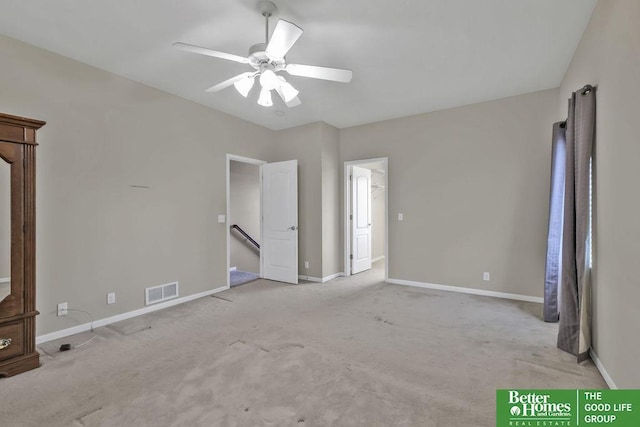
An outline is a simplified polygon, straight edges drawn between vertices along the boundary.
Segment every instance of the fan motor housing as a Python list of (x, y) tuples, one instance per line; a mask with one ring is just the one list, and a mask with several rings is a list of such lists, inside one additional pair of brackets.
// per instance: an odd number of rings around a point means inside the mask
[(249, 63), (254, 69), (259, 70), (266, 67), (266, 68), (273, 67), (274, 71), (280, 70), (284, 68), (285, 62), (285, 58), (279, 59), (272, 59), (267, 56), (265, 52), (267, 45), (266, 43), (258, 43), (250, 47), (248, 57)]

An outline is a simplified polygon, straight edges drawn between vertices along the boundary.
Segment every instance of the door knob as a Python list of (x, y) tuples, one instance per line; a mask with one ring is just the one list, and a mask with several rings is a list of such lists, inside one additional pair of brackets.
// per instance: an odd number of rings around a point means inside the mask
[(296, 230), (296, 226), (292, 226), (287, 229), (295, 231)]

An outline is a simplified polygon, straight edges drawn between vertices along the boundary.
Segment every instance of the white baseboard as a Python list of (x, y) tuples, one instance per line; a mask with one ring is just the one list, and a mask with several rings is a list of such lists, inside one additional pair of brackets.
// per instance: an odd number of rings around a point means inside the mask
[(381, 260), (385, 259), (385, 256), (383, 255), (372, 259), (372, 263), (374, 263)]
[(231, 267), (230, 266), (229, 271), (236, 271), (237, 269), (237, 267), (233, 266), (235, 267)]
[(596, 366), (599, 371), (606, 382), (610, 389), (618, 389), (618, 388), (612, 378), (609, 374), (594, 350), (591, 347), (590, 351), (590, 355)]
[(300, 275), (298, 276), (299, 280), (303, 280), (313, 282), (322, 283), (322, 279), (320, 278), (309, 276)]
[(334, 279), (338, 277), (344, 276), (344, 274), (343, 272), (339, 272), (322, 278), (322, 283), (324, 283)]
[[(204, 297), (229, 289), (226, 285), (212, 290), (206, 291), (188, 296), (171, 300), (113, 316), (95, 320), (93, 323), (93, 329), (156, 311)], [(91, 323), (86, 323), (80, 325), (35, 337), (37, 345), (90, 330), (92, 325)]]
[(316, 277), (299, 275), (298, 277), (301, 281), (302, 280), (319, 283), (324, 283), (334, 279), (338, 277), (344, 276), (344, 272), (339, 272), (334, 274), (321, 278)]
[(490, 291), (472, 288), (468, 288), (455, 286), (434, 284), (407, 280), (389, 278), (386, 281), (387, 283), (438, 290), (470, 294), (476, 295), (494, 297), (522, 301), (538, 303), (543, 303), (544, 299), (541, 297), (537, 297), (524, 295)]

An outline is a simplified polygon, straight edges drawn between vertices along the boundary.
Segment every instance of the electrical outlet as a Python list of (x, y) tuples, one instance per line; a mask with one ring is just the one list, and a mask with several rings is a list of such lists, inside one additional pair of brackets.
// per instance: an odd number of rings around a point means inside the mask
[(226, 215), (220, 214), (217, 219), (218, 223), (225, 223), (226, 221)]
[(305, 269), (308, 269), (309, 267), (309, 261), (305, 261), (304, 264)]
[(398, 213), (398, 221), (402, 221), (404, 220), (404, 216), (403, 213)]
[(68, 303), (66, 302), (62, 303), (59, 303), (57, 306), (57, 316), (63, 316), (68, 314)]
[(115, 293), (113, 292), (109, 293), (107, 293), (107, 304), (115, 304), (116, 300)]
[(488, 272), (484, 272), (483, 275), (483, 280), (486, 281), (490, 281), (490, 273)]

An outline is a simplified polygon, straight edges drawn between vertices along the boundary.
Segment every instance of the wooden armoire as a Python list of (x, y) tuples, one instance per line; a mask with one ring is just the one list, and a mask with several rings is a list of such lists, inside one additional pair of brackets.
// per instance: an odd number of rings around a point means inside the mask
[(39, 367), (39, 355), (35, 346), (35, 317), (38, 313), (35, 304), (35, 168), (36, 130), (43, 126), (46, 122), (26, 118), (0, 114), (0, 377), (14, 375)]

